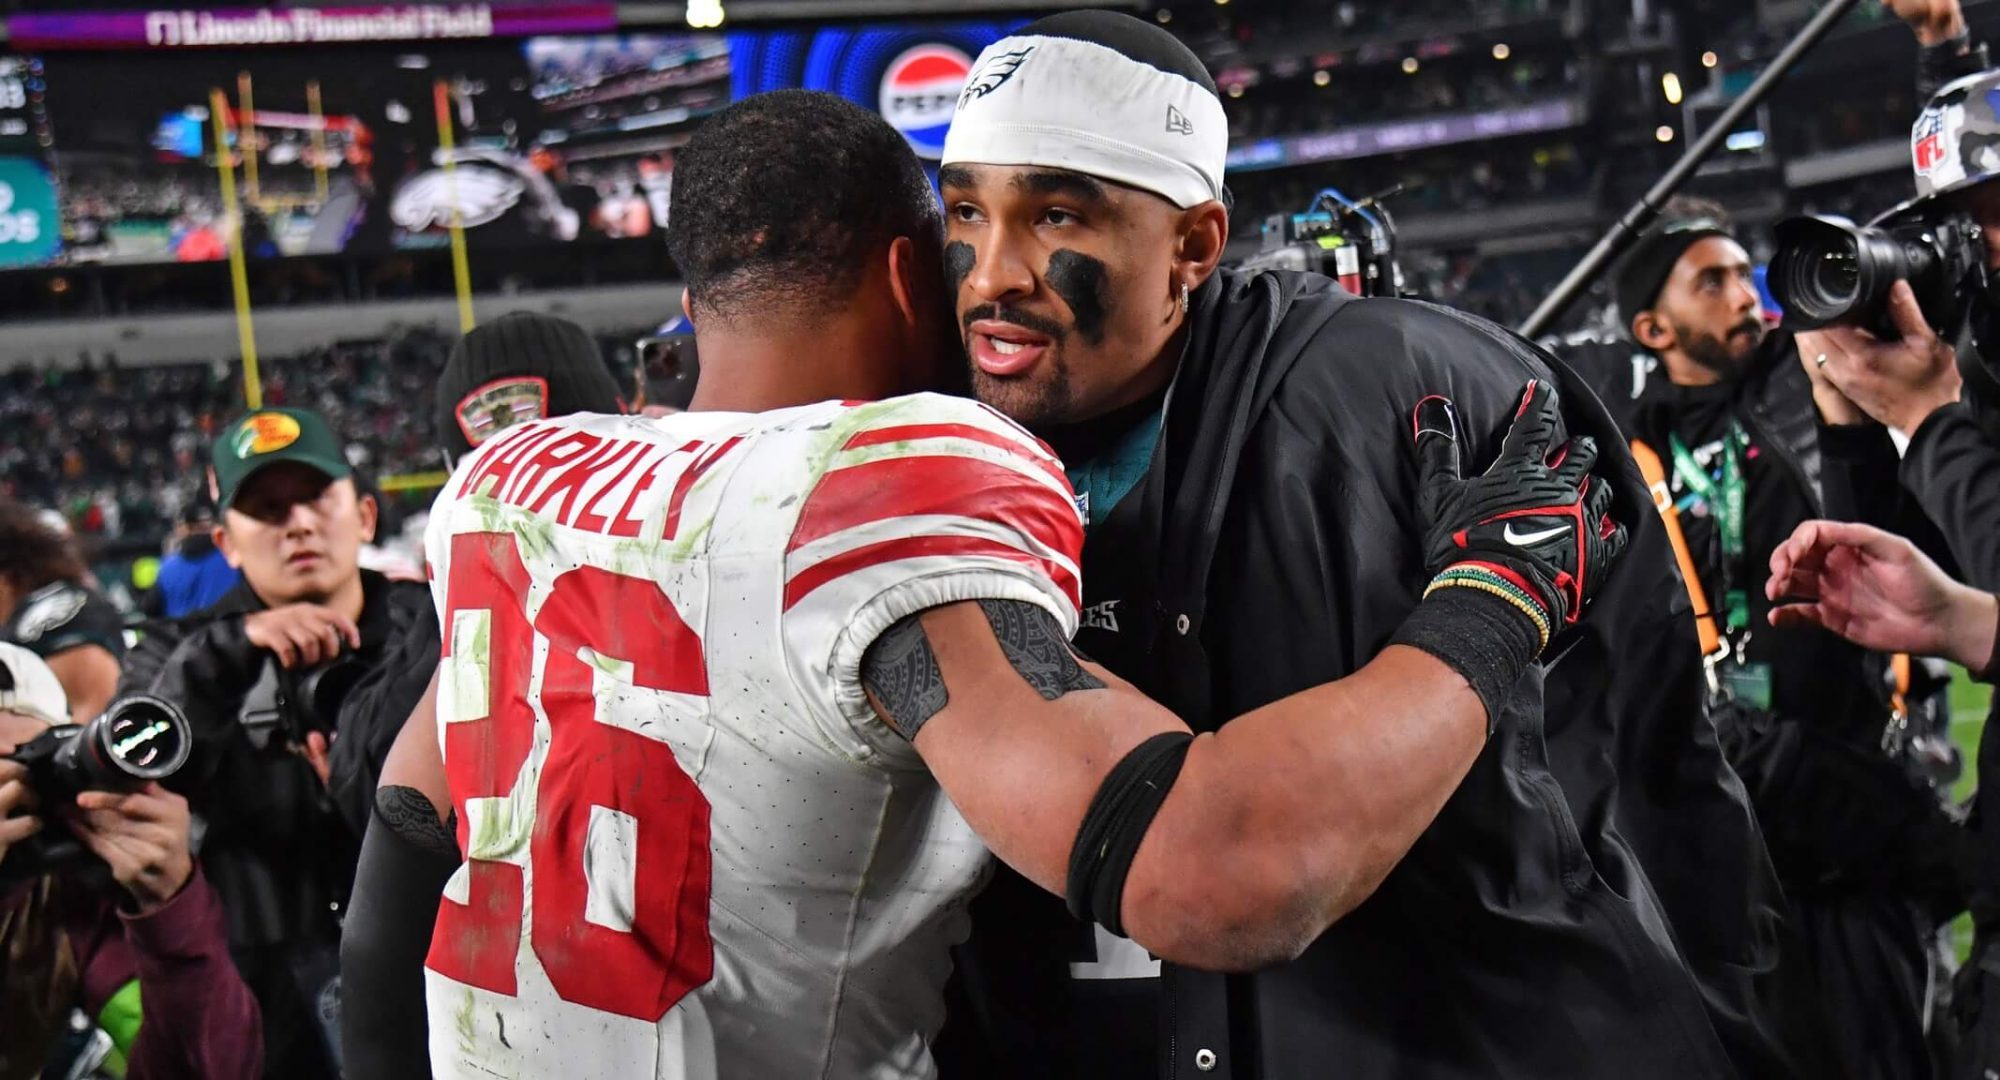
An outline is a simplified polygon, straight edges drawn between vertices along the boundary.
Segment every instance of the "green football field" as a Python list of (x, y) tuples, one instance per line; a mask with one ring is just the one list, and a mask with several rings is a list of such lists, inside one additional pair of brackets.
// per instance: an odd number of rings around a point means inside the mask
[[(1975, 789), (1977, 778), (1977, 748), (1981, 729), (1988, 715), (1992, 687), (1972, 683), (1961, 671), (1951, 687), (1952, 720), (1951, 731), (1953, 739), (1963, 753), (1965, 767), (1954, 793), (1961, 801)], [(1962, 916), (1952, 927), (1961, 962), (1969, 949), (1971, 934), (1970, 915)]]

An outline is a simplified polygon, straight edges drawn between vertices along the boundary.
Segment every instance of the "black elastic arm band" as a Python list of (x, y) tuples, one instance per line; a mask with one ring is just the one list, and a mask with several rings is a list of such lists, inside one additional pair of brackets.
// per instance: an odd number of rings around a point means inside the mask
[(1140, 844), (1184, 764), (1194, 738), (1190, 732), (1164, 732), (1142, 742), (1115, 765), (1097, 791), (1079, 829), (1070, 858), (1066, 894), (1067, 909), (1079, 920), (1092, 921), (1123, 937), (1121, 906), (1126, 879)]

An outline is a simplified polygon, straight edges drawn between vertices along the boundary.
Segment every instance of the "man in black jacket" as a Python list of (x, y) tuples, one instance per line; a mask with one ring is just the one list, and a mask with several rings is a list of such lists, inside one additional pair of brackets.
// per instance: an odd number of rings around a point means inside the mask
[(359, 550), (373, 536), (377, 513), (372, 498), (360, 494), (332, 431), (318, 415), (301, 410), (265, 408), (226, 426), (213, 447), (213, 478), (217, 505), (225, 509), (218, 543), (245, 581), (213, 607), (184, 620), (154, 624), (128, 661), (121, 692), (147, 691), (180, 705), (193, 727), (197, 747), (173, 784), (207, 825), (200, 852), (205, 873), (223, 900), (232, 954), (264, 1012), (267, 1074), (288, 1077), (337, 1076), (334, 1048), (339, 922), (350, 889), (360, 837), (343, 823), (330, 798), (329, 743), (339, 740), (339, 699), (358, 677), (380, 663), (399, 635), (429, 611), (428, 590), (358, 568)]
[[(1592, 615), (1566, 633), (1548, 676), (1524, 679), (1473, 770), (1375, 894), (1289, 964), (1231, 978), (1160, 964), (1109, 931), (1076, 922), (1004, 876), (978, 903), (953, 1028), (938, 1046), (948, 1074), (1170, 1077), (1465, 1076), (1784, 1076), (1816, 1071), (1808, 1005), (1780, 957), (1786, 935), (1780, 893), (1743, 795), (1702, 713), (1700, 660), (1664, 539), (1608, 415), (1566, 369), (1497, 327), (1444, 309), (1401, 301), (1356, 300), (1319, 276), (1216, 270), (1227, 227), (1220, 173), (1226, 134), (1213, 83), (1186, 48), (1151, 24), (1100, 11), (1045, 18), (985, 51), (962, 94), (940, 171), (950, 242), (945, 254), (978, 394), (1047, 437), (1063, 456), (1089, 521), (1082, 649), (1202, 730), (1290, 692), (1350, 673), (1376, 652), (1424, 586), (1414, 520), (1416, 468), (1397, 448), (1415, 403), (1434, 393), (1453, 398), (1470, 433), (1496, 432), (1515, 408), (1524, 377), (1558, 381), (1571, 432), (1593, 434), (1627, 474), (1619, 495), (1638, 520), (1632, 551)], [(1474, 461), (1491, 455), (1490, 440), (1475, 436)]]
[[(1989, 594), (2000, 588), (2000, 417), (2000, 294), (1993, 285), (2000, 272), (2000, 175), (1983, 156), (1950, 154), (1936, 159), (1920, 148), (1925, 134), (1954, 147), (1974, 146), (2000, 137), (2000, 111), (1993, 106), (2000, 70), (1965, 75), (1941, 89), (1927, 107), (1912, 154), (1919, 205), (1967, 211), (1981, 226), (1986, 246), (1987, 287), (1973, 296), (1965, 328), (1929, 326), (1908, 282), (1895, 284), (1887, 307), (1896, 337), (1879, 337), (1857, 327), (1835, 326), (1800, 336), (1800, 348), (1838, 389), (1878, 421), (1910, 437), (1898, 477), (1945, 539), (1958, 580)], [(2000, 1071), (2000, 821), (1984, 792), (1975, 800), (1970, 822), (1977, 850), (1970, 900), (1976, 933), (1973, 951), (1954, 988), (1955, 1076), (1983, 1077)], [(1925, 74), (1938, 78), (1984, 62), (1985, 50), (1961, 36), (1949, 51), (1926, 57)], [(1988, 778), (2000, 773), (2000, 745), (1990, 717), (1979, 744), (1979, 765)]]
[[(1770, 554), (1808, 518), (1863, 519), (1863, 501), (1893, 514), (1897, 454), (1888, 434), (1801, 362), (1787, 334), (1767, 334), (1749, 257), (1716, 206), (1683, 199), (1630, 250), (1617, 276), (1618, 301), (1634, 340), (1657, 361), (1657, 370), (1634, 386), (1623, 427), (1661, 463), (1702, 603), (1720, 633), (1722, 655), (1711, 658), (1718, 700), (1715, 715), (1727, 751), (1753, 798), (1764, 835), (1797, 913), (1828, 1020), (1825, 1029), (1847, 1076), (1920, 1076), (1929, 1074), (1925, 1010), (1933, 995), (1930, 949), (1939, 916), (1959, 910), (1949, 857), (1959, 835), (1934, 792), (1881, 750), (1890, 715), (1886, 660), (1816, 627), (1771, 628), (1761, 586)], [(1925, 873), (1925, 856), (1944, 863)]]

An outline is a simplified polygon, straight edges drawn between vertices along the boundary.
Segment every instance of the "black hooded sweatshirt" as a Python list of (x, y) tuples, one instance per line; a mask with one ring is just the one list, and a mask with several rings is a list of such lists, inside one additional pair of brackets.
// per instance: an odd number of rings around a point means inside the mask
[(1086, 539), (1084, 627), (1077, 645), (1203, 731), (1291, 693), (1353, 673), (1384, 647), (1424, 587), (1410, 415), (1421, 397), (1444, 393), (1458, 405), (1470, 469), (1490, 462), (1530, 378), (1557, 382), (1571, 431), (1596, 437), (1604, 473), (1620, 477), (1616, 514), (1634, 541), (1591, 610), (1520, 683), (1473, 768), (1436, 820), (1374, 894), (1290, 964), (1227, 978), (1162, 964), (1162, 978), (1118, 978), (1151, 973), (1135, 946), (1069, 920), (1060, 903), (1005, 875), (975, 904), (975, 939), (961, 954), (957, 1021), (937, 1046), (946, 1075), (1237, 1078), (1588, 1077), (1817, 1076), (1809, 986), (1779, 958), (1793, 946), (1778, 885), (1748, 804), (1703, 712), (1699, 648), (1661, 525), (1613, 422), (1584, 384), (1544, 352), (1486, 321), (1409, 300), (1357, 300), (1314, 274), (1221, 272), (1201, 289), (1149, 474)]

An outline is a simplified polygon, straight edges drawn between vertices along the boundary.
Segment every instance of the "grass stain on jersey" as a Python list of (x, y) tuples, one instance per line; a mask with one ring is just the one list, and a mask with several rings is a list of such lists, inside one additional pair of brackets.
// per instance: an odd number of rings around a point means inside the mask
[(473, 991), (468, 988), (463, 992), (463, 1000), (458, 1009), (454, 1010), (454, 1029), (459, 1039), (461, 1056), (471, 1058), (477, 1056), (480, 1041), (477, 1036), (474, 1019), (477, 1007)]

